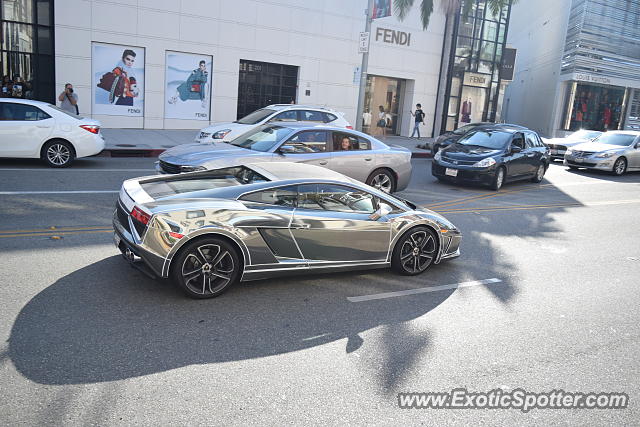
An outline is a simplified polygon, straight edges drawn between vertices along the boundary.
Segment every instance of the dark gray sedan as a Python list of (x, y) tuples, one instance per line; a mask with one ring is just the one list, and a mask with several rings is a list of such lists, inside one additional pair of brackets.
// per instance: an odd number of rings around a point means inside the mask
[(389, 146), (370, 136), (360, 132), (320, 125), (276, 124), (265, 124), (236, 138), (229, 143), (220, 142), (188, 144), (171, 148), (160, 155), (157, 170), (162, 173), (177, 173), (222, 168), (249, 162), (263, 162), (268, 161), (305, 163), (327, 168), (343, 174), (388, 193), (405, 189), (410, 181), (411, 173), (411, 153), (408, 149), (398, 146)]
[(392, 267), (399, 274), (416, 275), (445, 259), (458, 256), (461, 233), (454, 225), (441, 216), (325, 168), (294, 163), (268, 162), (177, 175), (144, 177), (123, 182), (113, 220), (116, 245), (127, 259), (152, 276), (165, 278), (169, 277), (191, 297), (206, 298), (218, 296), (236, 282), (273, 277), (279, 275)]

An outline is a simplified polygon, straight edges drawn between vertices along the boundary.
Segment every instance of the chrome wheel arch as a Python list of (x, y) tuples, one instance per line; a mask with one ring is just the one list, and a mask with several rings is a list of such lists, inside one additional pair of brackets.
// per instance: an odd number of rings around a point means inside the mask
[(444, 241), (443, 233), (439, 232), (440, 228), (434, 222), (427, 219), (423, 219), (421, 220), (412, 222), (407, 225), (406, 229), (399, 230), (393, 238), (390, 244), (388, 255), (387, 262), (391, 263), (393, 254), (399, 241), (412, 230), (419, 226), (424, 226), (430, 229), (437, 237), (436, 241), (437, 245), (435, 258), (432, 263), (437, 264), (440, 262), (442, 254), (442, 249)]

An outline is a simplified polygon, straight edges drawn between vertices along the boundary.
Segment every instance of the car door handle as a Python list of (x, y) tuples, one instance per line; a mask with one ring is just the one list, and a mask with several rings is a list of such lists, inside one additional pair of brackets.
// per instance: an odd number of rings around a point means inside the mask
[(39, 128), (49, 128), (52, 126), (48, 125), (35, 125)]
[(373, 159), (371, 158), (366, 158), (363, 160), (367, 161), (371, 161)]
[(325, 160), (323, 160), (318, 162), (320, 163), (318, 164), (322, 165), (326, 165), (328, 162)]
[(291, 229), (306, 229), (310, 228), (310, 225), (308, 224), (296, 223), (292, 223), (290, 226)]
[(527, 157), (532, 157), (536, 154), (532, 153), (529, 153), (528, 152)]

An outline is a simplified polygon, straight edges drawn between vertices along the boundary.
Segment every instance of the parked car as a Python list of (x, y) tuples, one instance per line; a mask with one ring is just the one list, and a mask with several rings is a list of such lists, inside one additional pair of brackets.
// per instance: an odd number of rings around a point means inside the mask
[(42, 158), (49, 166), (58, 168), (70, 166), (75, 158), (91, 156), (98, 154), (104, 149), (105, 143), (100, 131), (101, 125), (99, 121), (85, 118), (68, 112), (48, 103), (30, 100), (3, 98), (0, 102), (0, 157), (13, 158)]
[(640, 170), (640, 131), (608, 131), (592, 141), (576, 145), (568, 149), (564, 157), (564, 165), (572, 169), (584, 168), (591, 169), (609, 171), (616, 175), (622, 175), (627, 171), (635, 171)]
[(437, 179), (465, 183), (474, 183), (488, 185), (494, 190), (499, 190), (506, 181), (514, 181), (524, 179), (530, 179), (534, 182), (541, 182), (543, 178), (550, 161), (549, 148), (545, 146), (536, 132), (516, 127), (499, 126), (470, 132), (459, 140), (448, 147), (435, 154), (432, 163), (432, 173)]
[(280, 162), (266, 162), (178, 175), (145, 177), (127, 180), (122, 185), (113, 220), (115, 243), (127, 260), (139, 266), (151, 276), (169, 278), (192, 298), (206, 298), (218, 296), (236, 282), (274, 277), (280, 275), (392, 267), (399, 274), (416, 275), (445, 259), (458, 256), (461, 233), (453, 224), (440, 215), (361, 183), (336, 172), (318, 166)]
[(603, 132), (591, 130), (579, 130), (561, 138), (542, 138), (543, 142), (550, 148), (550, 153), (552, 160), (563, 160), (566, 152), (567, 148), (586, 142), (591, 141), (600, 136)]
[(440, 150), (447, 147), (461, 138), (466, 134), (473, 131), (498, 127), (501, 126), (505, 126), (513, 128), (527, 129), (516, 125), (506, 124), (498, 124), (487, 122), (480, 122), (478, 123), (473, 123), (462, 126), (455, 130), (441, 134), (434, 142), (432, 146), (432, 154), (435, 155)]
[(344, 118), (344, 114), (325, 107), (298, 105), (296, 104), (274, 104), (255, 111), (242, 118), (230, 123), (221, 123), (209, 126), (201, 130), (196, 138), (196, 142), (202, 143), (215, 142), (228, 142), (242, 134), (254, 129), (259, 126), (268, 123), (280, 123), (307, 122), (328, 125), (348, 129), (353, 129), (350, 123)]
[(300, 162), (326, 167), (389, 193), (407, 188), (411, 175), (411, 152), (402, 146), (389, 146), (370, 136), (360, 132), (320, 125), (293, 123), (268, 123), (251, 130), (228, 143), (190, 144), (173, 147), (160, 155), (157, 170), (161, 173), (177, 173), (226, 167), (248, 162), (277, 161)]

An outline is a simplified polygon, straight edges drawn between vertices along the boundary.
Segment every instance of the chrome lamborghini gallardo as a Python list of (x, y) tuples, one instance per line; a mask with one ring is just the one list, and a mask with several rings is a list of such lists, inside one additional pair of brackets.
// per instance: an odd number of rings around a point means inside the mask
[(337, 271), (391, 267), (400, 274), (413, 275), (421, 273), (444, 259), (458, 256), (461, 233), (455, 226), (441, 216), (330, 170), (316, 166), (294, 163), (266, 162), (177, 175), (144, 177), (125, 181), (122, 186), (113, 219), (115, 243), (126, 259), (152, 276), (171, 279), (191, 297), (206, 298), (218, 296), (236, 282), (267, 278), (285, 274), (299, 274), (310, 271)]

